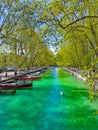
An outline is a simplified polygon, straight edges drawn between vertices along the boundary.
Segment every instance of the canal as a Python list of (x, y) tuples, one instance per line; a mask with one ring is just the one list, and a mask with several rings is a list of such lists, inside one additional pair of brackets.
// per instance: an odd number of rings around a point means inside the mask
[(0, 96), (0, 130), (89, 130), (97, 130), (98, 128), (98, 95), (93, 93), (89, 88), (88, 86), (87, 86), (81, 81), (67, 72), (60, 68), (54, 67), (56, 68), (51, 69), (44, 73), (41, 80), (37, 81), (32, 81), (33, 84), (32, 89), (17, 90), (16, 95), (10, 95)]

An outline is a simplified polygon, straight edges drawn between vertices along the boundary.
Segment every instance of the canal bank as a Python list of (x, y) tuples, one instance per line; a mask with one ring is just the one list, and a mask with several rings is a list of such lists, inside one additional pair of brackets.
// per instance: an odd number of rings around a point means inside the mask
[(93, 101), (91, 101), (91, 97), (89, 88), (82, 82), (67, 72), (60, 68), (52, 68), (54, 69), (50, 70), (43, 74), (43, 78), (41, 80), (37, 81), (33, 81), (33, 89), (31, 90), (18, 90), (17, 94), (14, 96), (2, 96), (0, 100), (0, 121), (1, 127), (0, 125), (0, 130), (18, 130), (16, 129), (23, 130), (28, 130), (26, 129), (35, 130), (85, 130), (89, 129), (90, 130), (94, 130), (98, 129), (98, 125), (97, 124), (98, 120), (97, 109), (98, 111), (97, 98), (97, 94), (96, 97), (93, 97)]

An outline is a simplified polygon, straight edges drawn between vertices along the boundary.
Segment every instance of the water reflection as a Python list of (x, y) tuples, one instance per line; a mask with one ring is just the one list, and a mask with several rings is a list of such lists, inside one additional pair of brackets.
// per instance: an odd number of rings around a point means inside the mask
[(88, 130), (86, 129), (93, 130), (97, 130), (98, 128), (98, 103), (97, 98), (98, 100), (98, 94), (89, 89), (85, 84), (70, 74), (61, 69), (57, 68), (55, 68), (43, 74), (43, 78), (39, 81), (34, 81), (33, 84), (33, 89), (31, 90), (17, 90), (17, 95), (13, 97), (9, 96), (4, 97), (0, 97), (1, 98), (0, 103), (0, 121), (1, 125), (0, 129), (3, 130), (18, 130), (16, 129), (23, 130)]

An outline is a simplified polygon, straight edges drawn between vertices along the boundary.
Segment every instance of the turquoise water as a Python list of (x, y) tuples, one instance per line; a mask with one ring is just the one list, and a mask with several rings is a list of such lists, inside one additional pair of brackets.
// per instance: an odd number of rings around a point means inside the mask
[(37, 81), (33, 81), (33, 84), (32, 89), (27, 89), (17, 90), (16, 95), (10, 95), (0, 96), (0, 130), (89, 130), (97, 130), (98, 128), (98, 107), (97, 94), (95, 95), (90, 91), (88, 86), (87, 86), (81, 81), (77, 79), (77, 78), (66, 72), (62, 69), (58, 68), (53, 68), (55, 69), (50, 70), (43, 74), (43, 76), (41, 80)]

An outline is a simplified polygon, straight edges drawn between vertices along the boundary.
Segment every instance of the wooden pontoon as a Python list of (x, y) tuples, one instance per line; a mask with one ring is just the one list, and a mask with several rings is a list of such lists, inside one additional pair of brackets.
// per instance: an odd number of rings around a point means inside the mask
[[(26, 72), (22, 74), (19, 74), (19, 75), (12, 77), (0, 81), (0, 83), (5, 83), (12, 80), (16, 80), (19, 79), (20, 77), (23, 77), (30, 74), (35, 74), (35, 73), (42, 73), (42, 71), (45, 71), (48, 70), (48, 67), (40, 67), (40, 68), (35, 68), (34, 70), (31, 70), (31, 71)], [(40, 79), (41, 77), (40, 78), (37, 78), (37, 79)], [(36, 79), (36, 78), (35, 79)]]

